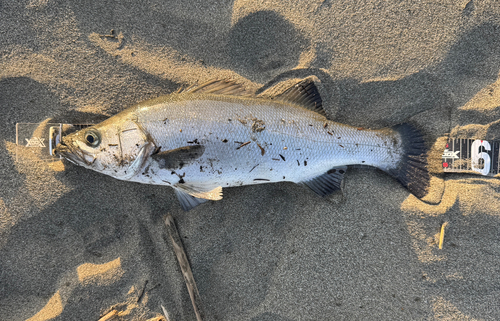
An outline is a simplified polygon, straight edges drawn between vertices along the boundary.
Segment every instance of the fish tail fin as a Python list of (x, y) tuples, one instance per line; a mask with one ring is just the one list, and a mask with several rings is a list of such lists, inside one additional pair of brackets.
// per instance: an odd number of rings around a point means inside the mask
[(387, 172), (396, 179), (413, 194), (419, 198), (425, 197), (429, 191), (431, 177), (428, 169), (427, 156), (427, 147), (422, 133), (412, 125), (406, 124), (407, 123), (395, 126), (392, 129), (399, 133), (402, 141), (402, 156), (396, 167), (391, 169), (388, 169)]

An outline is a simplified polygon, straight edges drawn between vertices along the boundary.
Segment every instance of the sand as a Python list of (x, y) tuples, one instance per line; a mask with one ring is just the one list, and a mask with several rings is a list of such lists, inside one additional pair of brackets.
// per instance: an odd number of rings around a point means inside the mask
[[(261, 93), (272, 93), (284, 83), (310, 76), (316, 76), (328, 116), (342, 123), (375, 129), (411, 120), (423, 128), (431, 142), (452, 134), (500, 141), (500, 7), (496, 0), (434, 1), (230, 1), (208, 0), (170, 1), (90, 1), (25, 0), (0, 2), (0, 296), (0, 320), (96, 320), (114, 310), (115, 320), (159, 320), (164, 305), (174, 321), (195, 319), (191, 303), (161, 217), (169, 213), (175, 218), (200, 293), (206, 320), (500, 320), (500, 180), (467, 174), (450, 174), (436, 177), (437, 191), (431, 203), (419, 201), (385, 173), (365, 168), (350, 169), (346, 175), (344, 192), (322, 199), (299, 186), (289, 183), (225, 189), (223, 201), (206, 203), (187, 213), (182, 211), (171, 189), (124, 182), (63, 162), (46, 163), (24, 149), (16, 162), (15, 129), (16, 122), (89, 122), (102, 120), (137, 102), (214, 78), (232, 78)], [(445, 236), (439, 250), (440, 229), (446, 221)], [(442, 145), (435, 145), (437, 168)]]

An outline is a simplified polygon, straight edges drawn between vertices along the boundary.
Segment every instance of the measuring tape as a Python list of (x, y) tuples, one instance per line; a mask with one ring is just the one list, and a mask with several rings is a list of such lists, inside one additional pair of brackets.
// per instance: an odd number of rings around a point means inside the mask
[(456, 138), (454, 139), (449, 139), (442, 156), (442, 166), (444, 172), (451, 172), (455, 173), (466, 172), (476, 173), (485, 176), (495, 176), (499, 174), (500, 166), (500, 160), (499, 156), (500, 150), (500, 142), (496, 141), (477, 140)]
[[(500, 168), (500, 141), (495, 141), (477, 140), (458, 138), (450, 139), (449, 138), (444, 151), (442, 155), (442, 167), (444, 172), (459, 173), (474, 173), (486, 176), (495, 176), (499, 174)], [(78, 124), (46, 123), (18, 123), (16, 126), (16, 142), (18, 146), (28, 147), (34, 151), (38, 151), (38, 159), (44, 161), (51, 161), (60, 159), (53, 154), (54, 148), (66, 134), (91, 126), (93, 124)]]
[[(53, 152), (56, 145), (60, 142), (62, 137), (72, 132), (74, 132), (86, 127), (92, 126), (92, 124), (74, 124), (52, 123), (16, 123), (16, 145), (20, 147), (26, 147), (34, 153), (39, 161), (54, 161), (60, 158), (56, 157)], [(16, 161), (22, 161), (23, 157), (19, 157), (20, 151), (16, 148)], [(32, 157), (29, 161), (33, 161)]]

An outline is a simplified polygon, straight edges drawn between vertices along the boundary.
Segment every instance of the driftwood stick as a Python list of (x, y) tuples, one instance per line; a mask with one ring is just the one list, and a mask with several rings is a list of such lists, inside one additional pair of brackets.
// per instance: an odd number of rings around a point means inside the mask
[(161, 305), (162, 310), (165, 317), (165, 320), (167, 321), (171, 321), (169, 315), (168, 311), (167, 311), (163, 305)]
[(109, 312), (104, 316), (97, 321), (108, 321), (113, 319), (118, 315), (118, 311), (114, 310), (112, 310)]
[(444, 222), (441, 227), (439, 239), (439, 241), (438, 245), (439, 249), (442, 249), (443, 245), (444, 237), (445, 233), (445, 229), (448, 224), (448, 222)]
[(137, 297), (137, 302), (140, 302), (142, 298), (146, 291), (146, 287), (148, 283), (148, 280), (146, 280), (144, 285), (140, 293), (139, 294), (138, 299)]
[(179, 234), (172, 216), (168, 214), (164, 219), (170, 238), (184, 278), (192, 303), (194, 310), (196, 315), (197, 321), (202, 321), (202, 313), (200, 308), (201, 302), (198, 290), (191, 270), (190, 265), (184, 250)]

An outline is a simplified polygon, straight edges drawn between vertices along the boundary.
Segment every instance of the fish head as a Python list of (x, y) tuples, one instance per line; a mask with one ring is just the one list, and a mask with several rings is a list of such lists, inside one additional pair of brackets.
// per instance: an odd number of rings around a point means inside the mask
[(122, 180), (129, 180), (138, 173), (145, 164), (146, 161), (156, 148), (152, 140), (133, 119), (114, 116), (101, 123), (81, 130), (63, 137), (61, 143), (56, 146), (55, 153), (75, 164)]

